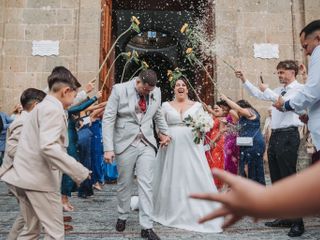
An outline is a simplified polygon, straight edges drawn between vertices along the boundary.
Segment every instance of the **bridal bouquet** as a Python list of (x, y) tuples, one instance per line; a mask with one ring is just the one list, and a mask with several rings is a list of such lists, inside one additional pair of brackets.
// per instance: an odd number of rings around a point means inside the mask
[(209, 112), (202, 112), (193, 117), (189, 115), (184, 120), (185, 125), (192, 128), (192, 131), (194, 135), (194, 142), (197, 144), (201, 143), (200, 142), (204, 137), (206, 133), (210, 131), (210, 130), (213, 126), (214, 123), (212, 117), (207, 113)]

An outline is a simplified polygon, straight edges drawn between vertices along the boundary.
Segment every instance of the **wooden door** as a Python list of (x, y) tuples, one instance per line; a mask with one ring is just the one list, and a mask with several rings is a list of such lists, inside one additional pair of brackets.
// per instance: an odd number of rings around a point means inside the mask
[[(101, 37), (100, 46), (100, 65), (101, 65), (111, 47), (112, 43), (112, 0), (101, 0), (102, 11), (101, 12), (101, 30), (100, 39)], [(112, 88), (113, 82), (113, 74), (110, 74), (106, 82), (103, 92), (103, 96), (102, 99), (103, 101), (107, 100), (110, 94)], [(99, 89), (103, 84), (103, 83), (111, 62), (114, 57), (114, 54), (111, 54), (111, 56), (107, 62), (104, 66), (100, 74), (99, 83)]]

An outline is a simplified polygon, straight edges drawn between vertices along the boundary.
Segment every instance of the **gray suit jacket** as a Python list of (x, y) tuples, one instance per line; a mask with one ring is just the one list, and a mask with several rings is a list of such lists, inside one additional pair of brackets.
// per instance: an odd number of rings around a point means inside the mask
[(161, 93), (159, 88), (156, 88), (150, 93), (147, 111), (140, 122), (137, 116), (135, 109), (137, 94), (135, 88), (136, 81), (133, 80), (128, 82), (114, 85), (112, 91), (105, 109), (102, 125), (103, 137), (104, 151), (113, 151), (117, 154), (122, 153), (135, 139), (141, 130), (144, 136), (153, 147), (157, 147), (153, 129), (153, 120), (161, 133), (168, 134), (168, 127), (161, 110)]
[(44, 100), (35, 107), (30, 113), (23, 126), (13, 163), (13, 167), (3, 175), (2, 180), (14, 186), (25, 189), (37, 191), (52, 192), (60, 192), (62, 172), (70, 176), (76, 183), (80, 183), (88, 177), (89, 170), (84, 167), (73, 158), (67, 154), (66, 149), (68, 144), (67, 135), (67, 122), (65, 112), (61, 103), (53, 96), (47, 95)]

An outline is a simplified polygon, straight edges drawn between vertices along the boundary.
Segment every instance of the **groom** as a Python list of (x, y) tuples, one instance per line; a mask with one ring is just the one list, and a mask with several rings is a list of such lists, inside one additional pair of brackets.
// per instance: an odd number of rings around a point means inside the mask
[(120, 232), (125, 231), (126, 222), (130, 209), (130, 204), (134, 174), (134, 170), (136, 170), (139, 196), (139, 221), (142, 228), (141, 233), (141, 237), (153, 240), (161, 239), (152, 231), (153, 225), (151, 218), (153, 207), (152, 185), (153, 169), (157, 145), (154, 135), (153, 121), (159, 130), (160, 145), (166, 146), (170, 141), (168, 134), (168, 127), (164, 118), (161, 112), (161, 94), (160, 89), (155, 87), (157, 82), (157, 76), (154, 70), (142, 70), (138, 77), (129, 82), (114, 85), (105, 110), (102, 123), (104, 151), (104, 158), (107, 163), (111, 163), (115, 157), (119, 174), (118, 181), (118, 210), (119, 216), (116, 226), (116, 230)]

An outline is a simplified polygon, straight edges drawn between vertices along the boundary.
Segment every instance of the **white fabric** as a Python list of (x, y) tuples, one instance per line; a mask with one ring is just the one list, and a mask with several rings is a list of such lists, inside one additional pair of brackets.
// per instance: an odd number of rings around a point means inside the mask
[(300, 111), (308, 108), (308, 114), (309, 118), (308, 125), (312, 138), (317, 150), (320, 150), (320, 46), (317, 46), (312, 53), (310, 61), (307, 81), (303, 88), (295, 94), (295, 96), (291, 98), (289, 103), (292, 108), (296, 111)]
[[(245, 89), (249, 91), (250, 94), (259, 99), (262, 100), (276, 102), (282, 91), (286, 91), (286, 93), (283, 97), (285, 101), (293, 97), (299, 90), (303, 88), (303, 85), (299, 83), (295, 80), (285, 88), (283, 87), (279, 87), (273, 90), (267, 89), (263, 92), (261, 91), (250, 82), (247, 79), (243, 85)], [(303, 123), (299, 119), (299, 115), (294, 112), (283, 112), (279, 111), (274, 107), (272, 107), (271, 128), (274, 129), (285, 128), (295, 126), (293, 127), (303, 126)]]
[[(171, 143), (165, 148), (160, 148), (157, 155), (153, 188), (154, 198), (154, 212), (153, 216), (154, 220), (164, 225), (199, 232), (222, 232), (221, 226), (223, 219), (220, 218), (203, 224), (197, 224), (199, 218), (211, 212), (215, 209), (219, 207), (218, 203), (189, 199), (188, 196), (191, 193), (199, 193), (217, 192), (217, 190), (207, 161), (205, 155), (203, 144), (195, 144), (193, 141), (193, 135), (190, 127), (183, 126), (181, 116), (168, 102), (163, 104), (163, 111), (169, 127), (169, 132), (172, 139)], [(184, 113), (183, 118), (189, 115), (193, 116), (203, 110), (200, 103), (196, 103)]]

